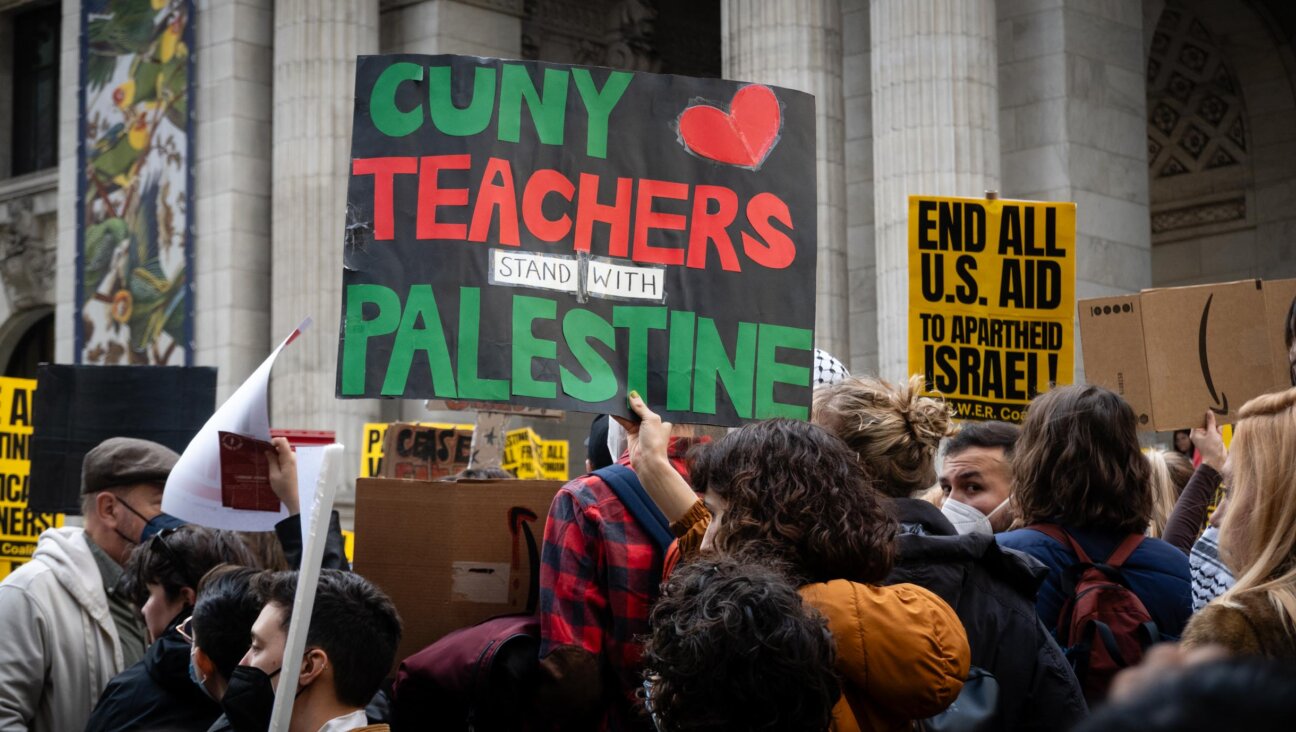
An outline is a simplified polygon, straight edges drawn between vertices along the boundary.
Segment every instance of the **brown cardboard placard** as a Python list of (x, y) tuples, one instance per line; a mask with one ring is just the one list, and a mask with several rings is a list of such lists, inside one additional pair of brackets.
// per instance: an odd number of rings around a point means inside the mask
[(363, 479), (357, 482), (355, 570), (380, 587), (391, 597), (405, 624), (397, 662), (453, 631), (501, 614), (525, 612), (538, 598), (538, 557), (549, 505), (563, 483), (559, 481), (477, 481), (456, 483)]
[(380, 473), (381, 477), (409, 480), (434, 480), (454, 475), (469, 466), (471, 453), (472, 431), (458, 429), (454, 427), (411, 423), (391, 423), (385, 432)]
[(1151, 388), (1144, 349), (1142, 309), (1138, 294), (1082, 301), (1079, 305), (1079, 321), (1083, 350), (1085, 374), (1088, 383), (1102, 385), (1114, 391), (1125, 399), (1135, 411), (1141, 429), (1150, 429), (1152, 421), (1152, 403)]
[(1136, 295), (1080, 301), (1079, 306), (1086, 380), (1119, 392), (1135, 409), (1141, 428), (1163, 431), (1201, 426), (1206, 408), (1213, 410), (1219, 423), (1233, 423), (1241, 406), (1256, 395), (1291, 386), (1284, 334), (1286, 313), (1296, 292), (1296, 280), (1273, 281), (1248, 280), (1188, 287), (1150, 289)]

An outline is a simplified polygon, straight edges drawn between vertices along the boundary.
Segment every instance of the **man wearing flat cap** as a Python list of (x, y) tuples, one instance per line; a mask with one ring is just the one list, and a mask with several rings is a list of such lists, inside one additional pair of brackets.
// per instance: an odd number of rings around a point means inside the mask
[(179, 455), (160, 444), (132, 438), (110, 438), (92, 449), (83, 459), (82, 500), (83, 528), (69, 527), (49, 529), (42, 533), (31, 559), (0, 582), (0, 730), (66, 731), (83, 729), (95, 703), (112, 676), (141, 659), (146, 643), (144, 625), (135, 607), (114, 589), (131, 550), (140, 542), (149, 521), (160, 515), (164, 484)]

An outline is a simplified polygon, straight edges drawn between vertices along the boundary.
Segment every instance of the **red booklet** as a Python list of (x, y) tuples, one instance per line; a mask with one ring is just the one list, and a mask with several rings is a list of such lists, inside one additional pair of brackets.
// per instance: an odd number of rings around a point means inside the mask
[(229, 508), (278, 512), (282, 504), (270, 487), (267, 453), (275, 450), (271, 443), (229, 432), (219, 431), (222, 505)]

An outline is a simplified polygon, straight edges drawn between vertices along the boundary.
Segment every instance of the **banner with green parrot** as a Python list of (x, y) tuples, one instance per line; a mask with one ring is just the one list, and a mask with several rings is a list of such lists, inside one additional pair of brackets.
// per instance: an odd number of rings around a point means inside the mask
[(191, 365), (193, 358), (192, 229), (192, 157), (193, 0), (82, 0), (79, 102), (78, 251), (77, 271), (76, 362), (103, 364)]

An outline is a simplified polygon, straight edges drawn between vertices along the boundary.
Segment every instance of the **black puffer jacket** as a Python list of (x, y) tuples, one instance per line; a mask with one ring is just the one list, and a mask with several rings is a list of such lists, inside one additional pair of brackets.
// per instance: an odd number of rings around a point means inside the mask
[(123, 671), (111, 680), (98, 701), (87, 725), (86, 732), (129, 732), (133, 730), (157, 730), (167, 732), (205, 732), (221, 713), (220, 706), (192, 681), (189, 674), (190, 646), (175, 628), (191, 611), (187, 609), (169, 624), (166, 632), (146, 650), (143, 660)]
[(902, 526), (895, 565), (885, 583), (913, 583), (933, 592), (953, 607), (964, 625), (971, 646), (972, 664), (992, 673), (999, 682), (1002, 730), (1067, 730), (1089, 713), (1078, 683), (1058, 644), (1040, 622), (1035, 609), (1035, 594), (1046, 572), (1045, 566), (1020, 553), (1000, 548), (990, 535), (959, 535), (940, 511), (924, 500), (893, 499), (894, 511)]

